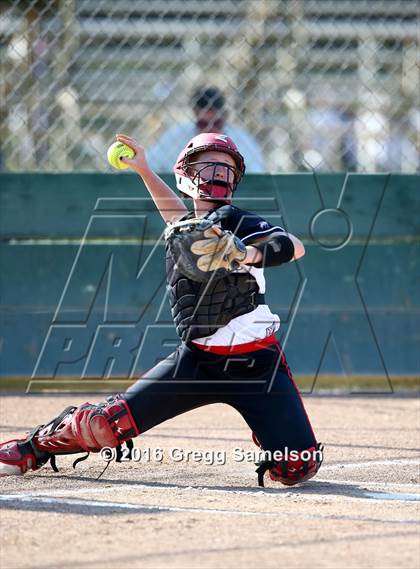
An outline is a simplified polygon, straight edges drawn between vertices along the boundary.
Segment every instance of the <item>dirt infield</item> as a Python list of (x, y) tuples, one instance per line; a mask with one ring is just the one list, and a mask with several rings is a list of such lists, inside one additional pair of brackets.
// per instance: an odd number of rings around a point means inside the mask
[[(214, 405), (191, 412), (166, 423), (136, 439), (136, 446), (143, 451), (137, 463), (110, 464), (100, 480), (96, 480), (106, 463), (96, 454), (72, 470), (72, 457), (58, 458), (59, 474), (54, 473), (49, 466), (23, 477), (0, 478), (1, 531), (0, 564), (1, 569), (46, 567), (99, 568), (106, 567), (145, 568), (245, 567), (416, 568), (420, 565), (419, 500), (419, 400), (414, 397), (389, 396), (307, 397), (305, 403), (319, 440), (325, 444), (325, 461), (316, 478), (304, 484), (290, 488), (267, 481), (265, 490), (257, 487), (254, 463), (239, 460), (244, 452), (257, 450), (250, 440), (249, 430), (235, 410), (223, 405)], [(10, 396), (1, 400), (0, 435), (3, 441), (51, 418), (68, 405), (85, 402), (86, 396)], [(187, 451), (202, 451), (196, 457)]]

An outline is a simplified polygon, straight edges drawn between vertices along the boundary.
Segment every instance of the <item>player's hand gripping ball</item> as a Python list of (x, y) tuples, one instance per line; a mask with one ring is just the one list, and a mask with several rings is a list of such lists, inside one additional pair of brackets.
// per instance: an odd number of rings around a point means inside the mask
[(135, 157), (135, 152), (130, 147), (123, 143), (117, 141), (112, 144), (108, 149), (107, 153), (107, 157), (109, 164), (113, 167), (117, 169), (127, 169), (129, 166), (119, 159), (122, 157), (125, 157), (131, 159)]

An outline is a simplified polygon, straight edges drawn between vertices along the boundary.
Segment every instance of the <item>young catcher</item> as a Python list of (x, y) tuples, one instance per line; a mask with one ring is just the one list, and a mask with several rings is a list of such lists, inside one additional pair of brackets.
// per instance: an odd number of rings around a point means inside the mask
[(242, 415), (252, 432), (254, 442), (266, 452), (257, 469), (259, 485), (268, 469), (271, 479), (290, 486), (315, 476), (321, 463), (321, 452), (283, 352), (275, 336), (280, 324), (279, 317), (271, 312), (264, 298), (265, 289), (264, 268), (292, 262), (305, 254), (301, 241), (278, 226), (274, 226), (255, 214), (242, 210), (231, 204), (232, 197), (245, 171), (244, 160), (233, 141), (224, 134), (204, 133), (193, 138), (179, 156), (174, 168), (177, 187), (182, 195), (193, 198), (194, 210), (190, 214), (184, 202), (148, 166), (144, 150), (136, 141), (126, 135), (117, 135), (117, 140), (129, 146), (136, 154), (133, 158), (120, 158), (141, 176), (167, 226), (165, 233), (167, 282), (172, 315), (181, 343), (174, 353), (148, 371), (125, 394), (117, 394), (98, 404), (86, 403), (77, 407), (68, 407), (48, 424), (37, 427), (25, 438), (8, 441), (0, 445), (0, 474), (19, 474), (38, 469), (49, 461), (54, 469), (56, 455), (99, 451), (105, 447), (121, 449), (123, 443), (132, 448), (131, 439), (159, 424), (182, 413), (207, 404), (224, 403), (232, 406)]

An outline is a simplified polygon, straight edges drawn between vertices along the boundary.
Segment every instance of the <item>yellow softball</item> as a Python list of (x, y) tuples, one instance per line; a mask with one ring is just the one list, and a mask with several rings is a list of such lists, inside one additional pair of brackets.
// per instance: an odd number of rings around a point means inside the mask
[(107, 153), (107, 157), (109, 164), (113, 167), (117, 169), (126, 169), (129, 167), (125, 163), (120, 160), (121, 157), (125, 157), (131, 159), (135, 157), (135, 152), (129, 147), (123, 143), (116, 141), (109, 147)]

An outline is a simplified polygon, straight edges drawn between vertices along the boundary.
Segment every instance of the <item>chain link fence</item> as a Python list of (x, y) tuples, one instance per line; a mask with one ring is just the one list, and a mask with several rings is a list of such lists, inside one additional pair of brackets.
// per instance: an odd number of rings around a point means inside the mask
[[(419, 171), (419, 42), (418, 31), (419, 3), (415, 0), (109, 0), (44, 0), (0, 1), (0, 168), (4, 171), (107, 171), (106, 150), (118, 131), (135, 137), (145, 146), (153, 166), (160, 171), (170, 171), (174, 157), (198, 128), (231, 132), (246, 157), (250, 171), (278, 172), (315, 169), (323, 171)], [(198, 107), (191, 100), (198, 87), (216, 87), (226, 98), (200, 100)]]

